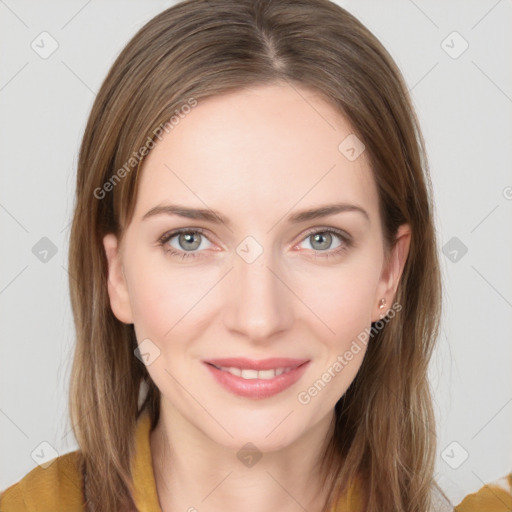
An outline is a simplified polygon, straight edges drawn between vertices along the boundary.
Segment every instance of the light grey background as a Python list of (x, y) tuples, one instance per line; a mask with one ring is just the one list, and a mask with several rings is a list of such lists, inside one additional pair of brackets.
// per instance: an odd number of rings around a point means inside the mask
[[(438, 428), (438, 480), (454, 504), (483, 485), (512, 471), (512, 326), (512, 68), (512, 2), (508, 0), (449, 1), (443, 0), (349, 0), (338, 2), (371, 29), (397, 61), (411, 89), (427, 145), (435, 193), (436, 213), (445, 291), (443, 329), (431, 369)], [(77, 448), (67, 415), (67, 395), (74, 333), (68, 295), (67, 253), (78, 147), (94, 96), (117, 54), (141, 25), (174, 2), (158, 1), (70, 1), (0, 0), (0, 106), (1, 110), (0, 137), (1, 172), (0, 191), (1, 264), (0, 269), (1, 346), (0, 365), (0, 490), (15, 482), (37, 465), (31, 454), (51, 451), (44, 440), (62, 454)], [(56, 255), (46, 254), (31, 249), (45, 236), (56, 246)], [(32, 41), (40, 53), (51, 48), (51, 39), (39, 35), (46, 30), (58, 44), (57, 50), (45, 60), (31, 47)]]

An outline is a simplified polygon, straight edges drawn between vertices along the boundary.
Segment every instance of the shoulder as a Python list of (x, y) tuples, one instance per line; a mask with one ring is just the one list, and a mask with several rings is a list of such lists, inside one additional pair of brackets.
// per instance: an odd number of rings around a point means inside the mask
[(82, 512), (84, 508), (82, 489), (82, 480), (79, 467), (80, 455), (79, 451), (75, 451), (60, 456), (52, 460), (45, 467), (37, 466), (28, 473), (19, 481), (0, 493), (0, 512), (54, 512), (58, 510), (65, 510), (69, 512)]
[(482, 511), (489, 512), (507, 512), (512, 510), (512, 472), (509, 475), (498, 480), (485, 485), (476, 492), (468, 495), (464, 499), (459, 505), (455, 507), (455, 512), (478, 512)]

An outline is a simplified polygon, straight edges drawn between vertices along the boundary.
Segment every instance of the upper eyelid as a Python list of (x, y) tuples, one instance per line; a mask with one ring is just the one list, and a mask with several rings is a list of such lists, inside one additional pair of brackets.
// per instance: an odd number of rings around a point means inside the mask
[(178, 229), (168, 231), (158, 238), (158, 241), (163, 244), (167, 243), (172, 239), (183, 233), (198, 233), (202, 235), (210, 241), (210, 243), (214, 243), (210, 239), (210, 237), (206, 235), (207, 230), (200, 228), (176, 228)]
[(309, 236), (312, 234), (316, 233), (331, 232), (342, 238), (346, 238), (350, 240), (352, 240), (352, 236), (347, 232), (344, 230), (339, 228), (329, 227), (323, 227), (318, 228), (311, 228), (307, 230), (304, 236), (305, 237)]

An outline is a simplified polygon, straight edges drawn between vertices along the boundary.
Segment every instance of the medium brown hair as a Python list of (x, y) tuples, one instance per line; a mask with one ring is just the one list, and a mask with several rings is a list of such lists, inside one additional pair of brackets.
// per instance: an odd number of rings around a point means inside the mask
[[(350, 13), (328, 0), (208, 0), (187, 0), (164, 11), (144, 25), (121, 52), (111, 68), (95, 100), (82, 141), (78, 164), (75, 208), (70, 238), (69, 261), (71, 303), (76, 329), (76, 348), (73, 361), (69, 402), (71, 422), (80, 449), (82, 474), (86, 475), (87, 509), (93, 511), (134, 508), (130, 468), (136, 421), (143, 410), (149, 410), (152, 428), (158, 423), (160, 393), (134, 351), (137, 346), (133, 325), (122, 324), (111, 311), (107, 287), (108, 269), (102, 239), (109, 232), (121, 238), (132, 217), (137, 197), (137, 179), (143, 160), (140, 149), (156, 139), (159, 131), (192, 98), (200, 103), (202, 99), (256, 85), (285, 82), (294, 87), (306, 87), (319, 93), (350, 122), (355, 134), (364, 142), (378, 191), (385, 242), (392, 248), (398, 227), (407, 222), (412, 230), (409, 254), (395, 298), (403, 309), (371, 338), (359, 374), (335, 406), (335, 427), (324, 457), (323, 473), (328, 495), (325, 510), (329, 510), (357, 474), (363, 480), (366, 510), (382, 512), (423, 512), (431, 509), (432, 490), (440, 490), (433, 476), (436, 448), (435, 422), (427, 370), (438, 332), (441, 309), (441, 287), (436, 245), (429, 173), (424, 143), (408, 90), (400, 71), (381, 43)], [(148, 387), (145, 399), (138, 401), (141, 382)]]

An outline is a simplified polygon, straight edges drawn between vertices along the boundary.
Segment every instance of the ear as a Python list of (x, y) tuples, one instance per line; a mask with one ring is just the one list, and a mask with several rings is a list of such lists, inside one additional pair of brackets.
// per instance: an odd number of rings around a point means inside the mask
[(121, 255), (119, 249), (117, 237), (114, 234), (110, 233), (103, 237), (103, 243), (108, 263), (108, 291), (112, 310), (117, 319), (124, 323), (129, 324), (133, 324), (133, 319), (127, 286), (121, 260)]
[[(407, 258), (409, 251), (411, 235), (411, 231), (408, 224), (403, 224), (398, 228), (395, 245), (391, 250), (387, 260), (383, 266), (381, 276), (377, 287), (375, 299), (375, 305), (372, 314), (372, 322), (378, 321), (381, 317), (391, 306), (394, 300), (396, 292)], [(382, 304), (382, 299), (384, 299), (383, 307), (378, 307)]]

